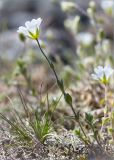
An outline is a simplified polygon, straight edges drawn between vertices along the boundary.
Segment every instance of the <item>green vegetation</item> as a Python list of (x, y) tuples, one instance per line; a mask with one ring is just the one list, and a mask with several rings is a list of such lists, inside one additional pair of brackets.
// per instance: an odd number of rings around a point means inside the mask
[[(40, 55), (43, 56), (43, 63), (36, 64), (36, 57), (28, 55), (19, 57), (14, 65), (13, 63), (14, 69), (11, 75), (5, 77), (3, 72), (3, 79), (2, 83), (10, 90), (11, 87), (17, 88), (11, 96), (11, 91), (8, 92), (3, 87), (3, 92), (5, 90), (6, 94), (0, 93), (0, 100), (6, 108), (2, 110), (0, 114), (2, 127), (0, 125), (1, 131), (6, 132), (5, 125), (8, 129), (9, 139), (10, 143), (3, 144), (3, 148), (6, 147), (7, 149), (16, 147), (23, 149), (26, 156), (26, 150), (31, 152), (33, 157), (38, 158), (37, 151), (42, 146), (48, 151), (44, 151), (46, 155), (45, 159), (52, 155), (62, 160), (62, 155), (64, 158), (75, 160), (98, 160), (102, 158), (105, 160), (114, 160), (114, 102), (113, 97), (114, 93), (113, 80), (114, 69), (113, 45), (113, 39), (107, 38), (105, 28), (104, 30), (105, 23), (104, 18), (97, 13), (97, 7), (95, 2), (91, 1), (86, 11), (82, 11), (89, 19), (91, 23), (91, 27), (94, 31), (93, 34), (90, 30), (86, 33), (80, 31), (84, 29), (80, 20), (80, 16), (74, 16), (73, 19), (68, 18), (65, 22), (65, 27), (71, 31), (77, 41), (77, 58), (75, 59), (71, 56), (72, 66), (64, 66), (59, 58), (56, 64), (51, 60), (46, 52), (46, 48), (42, 48), (39, 38), (41, 33), (41, 25), (42, 19), (40, 18), (27, 22), (26, 22), (24, 28), (22, 25), (18, 30), (20, 40), (24, 43), (29, 39), (34, 41)], [(61, 6), (64, 12), (70, 14), (76, 10), (78, 6), (72, 2), (62, 2)], [(104, 10), (104, 14), (112, 18), (114, 12), (109, 8)], [(19, 101), (14, 104), (13, 99), (18, 97)], [(42, 70), (37, 72), (36, 70), (43, 66)], [(46, 78), (49, 80), (45, 86), (44, 84)], [(51, 74), (52, 79), (48, 79)], [(32, 146), (35, 151), (31, 150)], [(37, 89), (39, 85), (41, 89)], [(10, 104), (9, 108), (6, 106)], [(40, 152), (38, 152), (39, 156)]]

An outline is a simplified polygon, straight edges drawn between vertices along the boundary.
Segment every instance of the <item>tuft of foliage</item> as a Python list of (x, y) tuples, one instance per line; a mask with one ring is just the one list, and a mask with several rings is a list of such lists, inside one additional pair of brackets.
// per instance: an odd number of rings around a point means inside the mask
[(1, 113), (0, 114), (1, 118), (7, 122), (11, 127), (11, 132), (15, 135), (17, 140), (19, 141), (26, 142), (29, 144), (33, 143), (34, 137), (38, 139), (41, 143), (43, 143), (48, 135), (52, 132), (52, 125), (51, 118), (48, 111), (47, 111), (41, 116), (37, 109), (33, 109), (32, 111), (32, 115), (31, 116), (30, 110), (26, 103), (22, 94), (20, 90), (19, 89), (19, 93), (21, 101), (23, 105), (24, 111), (26, 116), (23, 118), (21, 117), (17, 111), (15, 111), (14, 119), (10, 120), (5, 116)]

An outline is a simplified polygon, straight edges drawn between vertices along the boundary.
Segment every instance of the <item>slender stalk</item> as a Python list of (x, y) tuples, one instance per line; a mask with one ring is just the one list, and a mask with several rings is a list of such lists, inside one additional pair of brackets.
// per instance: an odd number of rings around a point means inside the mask
[(80, 121), (79, 119), (78, 121), (77, 121), (84, 135), (87, 141), (88, 137), (86, 135), (85, 131), (84, 130)]
[[(36, 41), (40, 49), (40, 50), (47, 61), (54, 74), (58, 85), (60, 89), (64, 95), (65, 98), (66, 92), (65, 94), (64, 85), (62, 90), (61, 88), (60, 83), (60, 81), (56, 72), (53, 64), (48, 58), (42, 49), (42, 48), (37, 38)], [(76, 113), (74, 108), (72, 104), (73, 103), (69, 103), (65, 100), (69, 105), (70, 106), (75, 117), (75, 119), (79, 125), (86, 139), (87, 139), (86, 133), (85, 132), (79, 119), (77, 121), (77, 113)]]
[(86, 139), (88, 139), (85, 132), (79, 119), (77, 119), (77, 115), (72, 104), (70, 104), (70, 106), (74, 114), (75, 118), (79, 125)]
[(54, 66), (52, 67), (53, 64), (52, 63), (48, 58), (42, 49), (40, 44), (37, 38), (36, 40), (38, 45), (43, 55), (46, 59), (49, 65), (54, 73), (54, 74), (58, 83), (59, 80), (58, 77), (54, 68)]
[(102, 148), (102, 144), (101, 146), (99, 139), (99, 135), (97, 136), (96, 136), (94, 127), (92, 127), (94, 126), (90, 124), (90, 126), (93, 132), (94, 136), (94, 137), (96, 141), (100, 147), (101, 148)]
[(105, 104), (104, 117), (106, 118), (108, 115), (108, 103), (107, 98), (108, 88), (106, 84), (105, 87)]
[[(109, 116), (108, 115), (108, 107), (107, 94), (108, 91), (107, 84), (105, 84), (104, 87), (105, 92), (104, 95), (105, 104), (104, 113), (103, 121)], [(103, 122), (102, 121), (101, 132), (102, 134), (104, 127), (104, 122)]]
[(114, 141), (114, 112), (112, 112), (111, 115), (111, 123), (110, 121), (111, 124), (110, 125), (112, 129), (112, 134), (111, 132), (113, 143)]

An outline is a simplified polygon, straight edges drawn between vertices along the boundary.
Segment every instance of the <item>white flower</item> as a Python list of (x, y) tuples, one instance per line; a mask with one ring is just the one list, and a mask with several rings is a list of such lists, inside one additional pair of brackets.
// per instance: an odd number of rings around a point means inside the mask
[(102, 67), (104, 66), (98, 66), (98, 67), (94, 69), (94, 74), (91, 74), (92, 78), (96, 80), (98, 80), (105, 84), (109, 83), (109, 80), (114, 71), (110, 66), (109, 66)]
[(114, 8), (113, 10), (114, 6), (114, 1), (112, 0), (102, 0), (101, 3), (101, 5), (102, 9), (108, 13), (111, 13), (109, 12), (114, 13)]
[(91, 33), (87, 32), (83, 33), (85, 32), (81, 32), (79, 33), (78, 33), (76, 37), (77, 41), (78, 42), (84, 45), (84, 46), (88, 46), (92, 44), (94, 40), (94, 37)]
[(114, 4), (114, 1), (112, 0), (102, 0), (101, 2), (101, 6), (103, 9), (112, 8)]
[(67, 27), (68, 29), (72, 29), (71, 30), (75, 35), (77, 33), (79, 28), (80, 16), (76, 15), (73, 19), (66, 19), (64, 22), (65, 27)]
[(38, 39), (39, 37), (40, 32), (39, 34), (40, 30), (39, 32), (40, 28), (40, 27), (42, 20), (41, 18), (37, 18), (39, 19), (34, 19), (30, 21), (28, 21), (25, 23), (25, 27), (21, 26), (18, 28), (17, 32), (20, 33), (21, 33), (26, 36), (32, 39)]

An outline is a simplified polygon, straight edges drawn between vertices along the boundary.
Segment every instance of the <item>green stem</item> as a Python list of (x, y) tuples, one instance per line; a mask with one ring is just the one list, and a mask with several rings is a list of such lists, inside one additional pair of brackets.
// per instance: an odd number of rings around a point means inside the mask
[(113, 143), (114, 141), (114, 112), (112, 112), (111, 115), (111, 122), (112, 134), (111, 132)]
[(106, 118), (108, 114), (108, 108), (107, 95), (108, 89), (106, 84), (105, 87), (105, 108), (104, 117)]
[(98, 136), (99, 138), (99, 135), (96, 136), (94, 126), (91, 124), (89, 124), (93, 132), (94, 136), (94, 137), (96, 141), (100, 147), (101, 148), (102, 148), (102, 144), (101, 146)]
[[(42, 49), (42, 48), (37, 38), (36, 41), (40, 49), (40, 50), (47, 61), (54, 74), (58, 85), (60, 89), (64, 95), (65, 97), (66, 94), (64, 90), (64, 85), (62, 90), (60, 86), (60, 81), (58, 77), (53, 64), (48, 58)], [(70, 106), (75, 117), (75, 119), (78, 123), (86, 139), (87, 139), (86, 133), (85, 133), (81, 123), (78, 119), (77, 121), (77, 115), (73, 106), (70, 102), (70, 104), (65, 100), (69, 105)]]
[(79, 119), (78, 121), (77, 121), (82, 131), (82, 132), (84, 135), (86, 139), (87, 141), (88, 139), (88, 137), (87, 137), (85, 132)]
[[(105, 83), (104, 90), (105, 88), (105, 93), (104, 97), (105, 99), (105, 103), (104, 114), (103, 121), (107, 118), (108, 114), (108, 108), (107, 95), (108, 89), (106, 84)], [(104, 123), (102, 121), (101, 133), (103, 132), (104, 127)]]
[(42, 49), (40, 44), (37, 38), (36, 40), (38, 45), (43, 55), (46, 59), (49, 65), (54, 73), (54, 74), (56, 78), (57, 82), (59, 82), (59, 80), (55, 70), (54, 67), (53, 63), (50, 61)]

